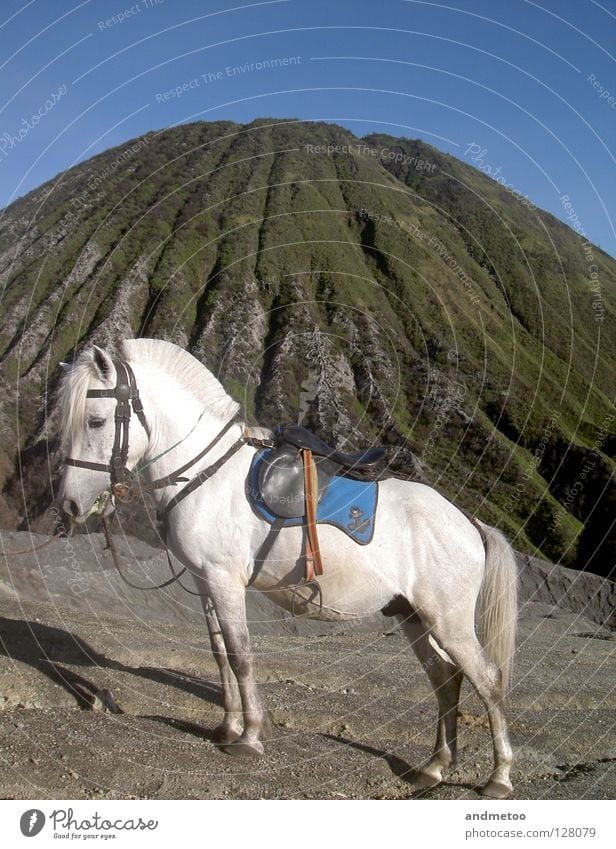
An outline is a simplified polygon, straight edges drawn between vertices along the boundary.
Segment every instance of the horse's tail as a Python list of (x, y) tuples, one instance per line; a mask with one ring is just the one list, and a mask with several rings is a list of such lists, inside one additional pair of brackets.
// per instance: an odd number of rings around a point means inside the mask
[(485, 569), (478, 600), (478, 611), (484, 649), (501, 671), (502, 681), (502, 698), (506, 694), (511, 681), (518, 613), (517, 601), (518, 570), (512, 547), (502, 533), (496, 529), (475, 520), (482, 536), (486, 553)]

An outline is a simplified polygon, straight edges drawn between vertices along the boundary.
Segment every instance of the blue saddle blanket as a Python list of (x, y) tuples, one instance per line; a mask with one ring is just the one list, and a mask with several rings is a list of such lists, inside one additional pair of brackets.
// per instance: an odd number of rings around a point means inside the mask
[[(378, 499), (378, 483), (374, 481), (360, 481), (340, 476), (333, 476), (317, 507), (317, 523), (333, 525), (343, 531), (357, 543), (363, 545), (370, 543), (373, 537)], [(260, 450), (254, 457), (247, 481), (247, 496), (255, 512), (262, 518), (271, 524), (278, 518), (262, 500), (259, 485), (259, 475), (261, 464), (273, 449)], [(301, 526), (306, 522), (303, 517), (282, 519), (282, 527)]]

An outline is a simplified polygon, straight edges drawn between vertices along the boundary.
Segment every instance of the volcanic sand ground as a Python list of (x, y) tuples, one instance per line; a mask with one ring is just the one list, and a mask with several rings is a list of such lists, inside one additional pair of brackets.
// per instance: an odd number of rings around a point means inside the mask
[[(275, 722), (262, 759), (235, 759), (216, 748), (210, 733), (221, 717), (219, 681), (204, 629), (192, 623), (146, 622), (140, 618), (90, 612), (52, 603), (25, 602), (7, 598), (0, 605), (0, 752), (5, 763), (0, 780), (1, 798), (261, 798), (396, 799), (426, 796), (446, 799), (477, 798), (475, 787), (491, 770), (491, 744), (481, 704), (466, 682), (463, 688), (459, 726), (460, 761), (441, 786), (422, 795), (411, 782), (411, 771), (431, 753), (437, 706), (426, 676), (401, 634), (380, 632), (321, 636), (260, 634), (254, 638), (261, 692)], [(515, 680), (508, 711), (516, 761), (513, 777), (516, 799), (613, 799), (616, 795), (616, 712), (614, 635), (594, 622), (540, 603), (526, 605), (520, 627)], [(92, 710), (78, 693), (108, 689), (121, 713)]]

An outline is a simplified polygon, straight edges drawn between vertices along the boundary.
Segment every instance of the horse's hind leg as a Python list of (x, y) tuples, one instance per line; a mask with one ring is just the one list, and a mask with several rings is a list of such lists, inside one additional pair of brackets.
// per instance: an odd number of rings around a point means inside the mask
[(428, 763), (417, 772), (415, 783), (424, 787), (435, 786), (442, 781), (444, 770), (451, 765), (455, 765), (457, 745), (457, 713), (463, 674), (453, 663), (449, 662), (431, 645), (427, 631), (415, 613), (402, 622), (402, 628), (422, 666), (428, 675), (438, 702), (438, 720), (435, 747)]
[(224, 715), (223, 721), (214, 731), (214, 737), (217, 742), (228, 744), (236, 741), (242, 733), (242, 707), (240, 693), (237, 681), (229, 663), (223, 636), (213, 603), (209, 597), (202, 595), (202, 602), (210, 638), (213, 655), (216, 661), (220, 675), (223, 695)]
[(487, 783), (481, 790), (483, 795), (500, 799), (507, 798), (511, 793), (513, 788), (510, 778), (510, 771), (513, 761), (513, 754), (509, 739), (502, 702), (503, 698), (501, 674), (496, 664), (487, 658), (472, 626), (465, 628), (458, 623), (456, 629), (452, 628), (450, 633), (438, 633), (438, 626), (434, 630), (439, 642), (467, 677), (486, 706), (492, 736), (494, 759), (494, 769)]

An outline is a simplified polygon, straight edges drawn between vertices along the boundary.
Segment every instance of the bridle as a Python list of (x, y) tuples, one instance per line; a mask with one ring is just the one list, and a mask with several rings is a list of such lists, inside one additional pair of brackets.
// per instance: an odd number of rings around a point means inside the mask
[[(113, 359), (117, 377), (116, 386), (112, 389), (90, 389), (85, 393), (88, 398), (110, 397), (116, 399), (114, 443), (109, 464), (99, 463), (69, 457), (64, 460), (65, 465), (110, 473), (111, 494), (121, 501), (132, 501), (133, 483), (143, 469), (139, 467), (132, 471), (127, 468), (131, 412), (135, 413), (149, 438), (151, 434), (132, 369), (127, 362)], [(149, 491), (186, 482), (186, 486), (173, 496), (157, 517), (164, 539), (166, 535), (165, 525), (169, 512), (185, 497), (212, 476), (245, 444), (253, 444), (263, 448), (268, 441), (252, 436), (247, 429), (220, 458), (190, 480), (181, 475), (206, 455), (216, 445), (235, 423), (234, 415), (223, 427), (209, 444), (192, 459), (173, 472), (148, 484), (140, 483), (140, 491)], [(103, 515), (103, 524), (108, 546), (120, 576), (132, 588), (142, 590), (155, 590), (164, 588), (177, 581), (187, 571), (185, 566), (178, 574), (174, 569), (166, 546), (167, 560), (173, 577), (161, 584), (145, 587), (134, 584), (123, 574), (108, 520)], [(150, 465), (181, 443), (182, 439), (149, 461)], [(192, 591), (180, 583), (183, 589), (191, 594), (202, 595)], [(202, 416), (200, 416), (195, 425), (188, 435), (194, 430)]]
[(112, 389), (88, 389), (85, 397), (92, 398), (110, 397), (116, 399), (116, 407), (114, 416), (115, 426), (114, 440), (110, 462), (105, 464), (71, 458), (65, 458), (65, 465), (110, 473), (111, 493), (121, 500), (129, 498), (132, 486), (131, 473), (126, 464), (129, 450), (129, 430), (131, 410), (135, 413), (149, 438), (150, 432), (132, 369), (128, 363), (118, 360), (113, 360), (117, 376), (116, 386)]
[[(122, 502), (132, 500), (134, 483), (145, 466), (139, 467), (132, 471), (127, 468), (129, 445), (129, 428), (132, 409), (149, 437), (150, 432), (132, 368), (127, 362), (113, 359), (117, 377), (116, 386), (112, 389), (90, 389), (85, 393), (88, 398), (110, 397), (116, 399), (114, 441), (110, 461), (106, 464), (71, 458), (64, 459), (66, 465), (110, 473), (111, 493)], [(234, 415), (207, 445), (193, 458), (171, 473), (148, 484), (139, 483), (140, 492), (151, 491), (184, 482), (186, 486), (176, 493), (159, 514), (159, 522), (164, 523), (170, 511), (183, 499), (216, 473), (243, 445), (250, 444), (259, 447), (270, 447), (274, 444), (270, 440), (257, 438), (247, 429), (218, 460), (197, 474), (191, 479), (181, 476), (212, 450), (236, 422)], [(150, 465), (181, 443), (182, 439), (149, 461), (146, 465)], [(200, 420), (201, 415), (188, 435), (192, 432)]]
[[(117, 377), (116, 386), (112, 389), (90, 389), (85, 393), (88, 398), (110, 397), (116, 399), (114, 441), (110, 461), (106, 464), (71, 458), (64, 459), (65, 465), (110, 473), (111, 494), (121, 501), (132, 501), (134, 483), (143, 469), (176, 447), (193, 432), (202, 417), (203, 413), (189, 433), (181, 440), (163, 451), (146, 464), (131, 471), (127, 467), (129, 444), (129, 428), (132, 411), (137, 416), (149, 439), (151, 434), (132, 369), (127, 362), (113, 359)], [(194, 457), (173, 472), (148, 484), (139, 483), (140, 492), (150, 491), (184, 482), (187, 484), (169, 500), (163, 510), (158, 513), (158, 520), (164, 541), (166, 537), (166, 521), (170, 512), (178, 503), (211, 477), (243, 446), (247, 444), (262, 448), (274, 446), (272, 440), (258, 436), (249, 428), (244, 428), (241, 435), (220, 458), (198, 473), (191, 480), (181, 475), (212, 450), (236, 422), (235, 414), (208, 444)], [(177, 581), (184, 590), (194, 595), (203, 595), (190, 590), (179, 582), (179, 578), (187, 571), (185, 566), (178, 574), (174, 571), (166, 544), (167, 561), (173, 577), (161, 584), (144, 587), (134, 584), (123, 574), (108, 520), (103, 514), (103, 523), (108, 547), (111, 551), (117, 570), (124, 581), (134, 589), (145, 590), (161, 589)]]

